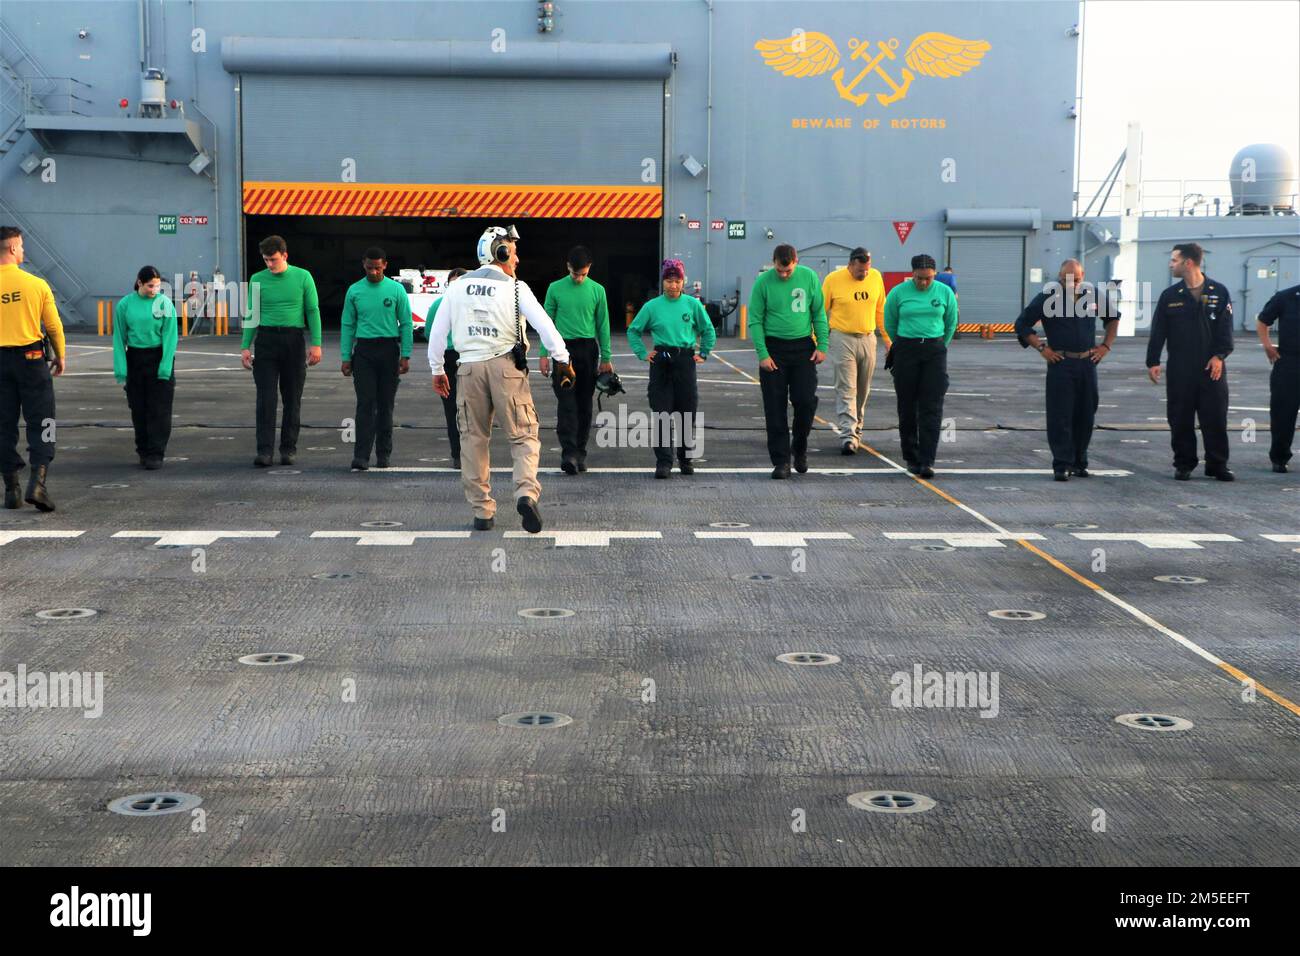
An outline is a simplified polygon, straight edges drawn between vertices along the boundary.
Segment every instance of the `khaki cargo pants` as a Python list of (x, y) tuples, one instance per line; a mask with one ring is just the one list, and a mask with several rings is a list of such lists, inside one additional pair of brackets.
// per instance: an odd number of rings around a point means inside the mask
[(876, 363), (877, 339), (875, 332), (858, 335), (851, 334), (832, 329), (830, 333), (830, 352), (828, 356), (834, 371), (834, 382), (837, 395), (837, 424), (841, 430), (840, 441), (845, 442), (851, 438), (856, 446), (861, 437), (865, 410)]
[(540, 500), (540, 486), (537, 477), (540, 449), (538, 418), (525, 372), (516, 369), (511, 353), (478, 362), (461, 362), (457, 371), (457, 421), (461, 436), (462, 481), (466, 497), (476, 517), (489, 518), (495, 516), (496, 504), (491, 495), (489, 445), (494, 416), (499, 413), (503, 429), (511, 444), (515, 498), (526, 496)]

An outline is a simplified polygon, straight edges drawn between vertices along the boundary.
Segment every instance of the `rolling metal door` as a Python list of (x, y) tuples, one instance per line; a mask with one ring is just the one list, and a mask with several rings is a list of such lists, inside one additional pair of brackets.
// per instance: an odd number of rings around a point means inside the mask
[(1013, 323), (1023, 308), (1024, 264), (1024, 238), (1020, 236), (1006, 237), (955, 237), (949, 237), (949, 261), (957, 278), (959, 297), (959, 323), (1001, 325)]
[[(476, 77), (308, 76), (251, 74), (243, 76), (243, 177), (245, 181), (340, 184), (346, 161), (354, 163), (356, 183), (646, 186), (641, 177), (645, 159), (662, 166), (663, 81), (655, 79), (606, 80), (554, 78), (527, 81)], [(601, 107), (588, 108), (598, 87)]]

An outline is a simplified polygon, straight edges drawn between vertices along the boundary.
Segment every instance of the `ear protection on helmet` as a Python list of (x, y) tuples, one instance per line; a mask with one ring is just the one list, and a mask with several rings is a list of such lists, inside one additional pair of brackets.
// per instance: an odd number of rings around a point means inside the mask
[(508, 243), (516, 241), (520, 238), (514, 226), (506, 228), (496, 226), (490, 227), (481, 235), (477, 245), (477, 253), (480, 265), (487, 265), (493, 263), (504, 263), (508, 261), (510, 255), (508, 247)]

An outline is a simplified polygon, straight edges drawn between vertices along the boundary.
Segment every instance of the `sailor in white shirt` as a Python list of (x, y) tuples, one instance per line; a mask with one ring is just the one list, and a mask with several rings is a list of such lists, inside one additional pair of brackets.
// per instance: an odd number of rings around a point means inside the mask
[(557, 374), (571, 386), (574, 378), (565, 344), (552, 321), (525, 282), (516, 279), (518, 233), (511, 228), (490, 227), (479, 239), (477, 252), (481, 268), (465, 275), (448, 287), (427, 335), (434, 390), (443, 398), (450, 394), (450, 384), (443, 367), (449, 331), (460, 361), (457, 372), (457, 412), (462, 441), (461, 474), (466, 497), (474, 511), (474, 530), (487, 530), (493, 527), (496, 505), (491, 495), (489, 443), (494, 414), (499, 413), (511, 446), (517, 512), (526, 531), (536, 533), (543, 528), (538, 503), (541, 489), (537, 477), (540, 448), (538, 419), (528, 382), (526, 323), (532, 325), (556, 363)]

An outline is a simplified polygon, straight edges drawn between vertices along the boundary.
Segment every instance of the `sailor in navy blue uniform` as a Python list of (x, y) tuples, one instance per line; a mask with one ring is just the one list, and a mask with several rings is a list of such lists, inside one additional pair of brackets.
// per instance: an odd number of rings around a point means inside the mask
[[(1109, 355), (1117, 333), (1119, 314), (1109, 289), (1084, 282), (1084, 267), (1074, 258), (1063, 262), (1056, 282), (1050, 283), (1034, 297), (1015, 321), (1015, 332), (1022, 347), (1037, 349), (1047, 363), (1046, 384), (1046, 422), (1048, 441), (1053, 457), (1054, 480), (1067, 481), (1070, 476), (1089, 477), (1087, 451), (1092, 436), (1099, 399), (1097, 364)], [(1104, 323), (1105, 333), (1103, 344), (1095, 345), (1095, 327), (1099, 319)], [(1034, 328), (1040, 321), (1048, 342), (1041, 342)]]
[[(1270, 419), (1271, 437), (1270, 458), (1274, 472), (1286, 473), (1296, 429), (1297, 415), (1300, 410), (1300, 284), (1280, 291), (1269, 300), (1257, 317), (1257, 333), (1272, 366), (1270, 378)], [(1278, 344), (1274, 347), (1269, 337), (1269, 329), (1275, 322), (1279, 328)]]
[(1172, 274), (1181, 281), (1161, 292), (1153, 314), (1146, 363), (1151, 380), (1158, 384), (1161, 378), (1161, 353), (1168, 344), (1167, 409), (1176, 480), (1188, 480), (1198, 461), (1195, 424), (1199, 419), (1204, 445), (1206, 476), (1229, 482), (1235, 477), (1228, 467), (1229, 446), (1227, 424), (1229, 395), (1225, 361), (1233, 350), (1232, 305), (1227, 287), (1202, 273), (1203, 250), (1196, 242), (1174, 245), (1170, 263)]

